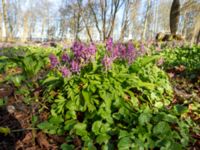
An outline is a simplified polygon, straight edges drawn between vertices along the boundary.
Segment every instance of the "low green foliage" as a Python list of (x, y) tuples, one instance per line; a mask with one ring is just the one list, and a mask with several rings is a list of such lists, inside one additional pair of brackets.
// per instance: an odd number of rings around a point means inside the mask
[(168, 49), (163, 52), (164, 53), (165, 61), (165, 67), (166, 69), (173, 68), (173, 67), (182, 65), (186, 67), (186, 73), (193, 73), (200, 70), (200, 47), (198, 46), (195, 46), (191, 47), (184, 47), (178, 48)]
[[(138, 58), (133, 64), (129, 66), (125, 63), (118, 61), (112, 65), (112, 69), (106, 72), (103, 70), (102, 65), (98, 63), (98, 60), (94, 61), (80, 71), (81, 72), (68, 78), (63, 78), (59, 72), (50, 72), (46, 79), (43, 82), (46, 97), (51, 106), (51, 115), (48, 121), (46, 121), (38, 125), (39, 128), (48, 133), (55, 134), (63, 134), (67, 131), (71, 137), (79, 136), (82, 139), (84, 148), (95, 149), (99, 147), (102, 149), (113, 149), (116, 147), (119, 149), (147, 149), (151, 148), (174, 149), (181, 149), (188, 146), (190, 139), (189, 128), (196, 125), (189, 121), (179, 118), (186, 110), (180, 106), (175, 106), (171, 109), (167, 109), (171, 102), (173, 96), (173, 92), (166, 73), (153, 64), (160, 57), (156, 56), (151, 57)], [(70, 144), (64, 144), (60, 147), (63, 149), (69, 148), (73, 149), (74, 147)]]
[[(169, 48), (159, 54), (156, 53), (152, 55), (134, 58), (131, 63), (121, 57), (118, 59), (113, 59), (103, 45), (99, 45), (94, 56), (91, 56), (92, 60), (82, 64), (82, 58), (79, 63), (82, 65), (80, 71), (73, 72), (72, 66), (69, 62), (59, 61), (56, 57), (61, 55), (61, 51), (57, 49), (43, 49), (32, 47), (13, 49), (19, 53), (12, 54), (11, 50), (4, 52), (4, 56), (0, 57), (0, 73), (5, 74), (5, 82), (11, 82), (18, 90), (14, 93), (24, 95), (25, 103), (29, 104), (34, 100), (38, 100), (39, 92), (34, 90), (41, 85), (43, 89), (43, 97), (40, 99), (39, 104), (48, 104), (50, 112), (49, 119), (38, 124), (39, 120), (37, 116), (33, 116), (32, 121), (32, 127), (36, 126), (43, 131), (50, 134), (67, 135), (65, 143), (61, 145), (61, 149), (66, 150), (75, 149), (74, 139), (81, 139), (81, 147), (91, 150), (99, 149), (108, 150), (120, 149), (121, 150), (131, 149), (135, 150), (142, 149), (147, 149), (178, 150), (185, 149), (195, 141), (190, 135), (199, 131), (198, 125), (193, 122), (187, 114), (191, 111), (186, 104), (172, 104), (174, 93), (166, 72), (155, 65), (162, 55), (165, 59), (165, 69), (175, 66), (183, 65), (187, 67), (188, 71), (195, 71), (199, 69), (199, 49), (198, 47), (169, 50)], [(17, 66), (23, 70), (20, 74), (6, 74), (6, 71)], [(57, 55), (51, 55), (51, 70), (45, 66), (49, 63), (48, 58), (50, 51)], [(64, 63), (68, 72), (64, 77), (62, 68)], [(68, 49), (65, 54), (69, 55), (70, 59), (75, 56)], [(0, 99), (0, 106), (4, 104), (3, 99)], [(137, 55), (141, 51), (135, 51), (133, 54)], [(2, 127), (2, 133), (6, 132)], [(127, 48), (122, 45), (122, 49)]]

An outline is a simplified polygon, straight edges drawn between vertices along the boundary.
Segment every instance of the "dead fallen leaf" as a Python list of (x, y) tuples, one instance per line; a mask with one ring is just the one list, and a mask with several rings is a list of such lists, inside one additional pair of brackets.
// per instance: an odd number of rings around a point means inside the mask
[(38, 143), (41, 148), (46, 148), (44, 149), (49, 150), (51, 146), (49, 143), (45, 134), (41, 132), (40, 131), (37, 135), (37, 139), (36, 137)]
[(22, 142), (26, 144), (30, 143), (30, 140), (31, 142), (33, 137), (31, 132), (30, 132), (28, 133), (27, 133), (25, 137), (22, 141), (24, 141)]

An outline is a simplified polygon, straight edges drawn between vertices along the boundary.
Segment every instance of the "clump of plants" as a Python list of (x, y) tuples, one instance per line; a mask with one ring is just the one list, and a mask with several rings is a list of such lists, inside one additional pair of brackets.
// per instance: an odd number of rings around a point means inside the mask
[(184, 47), (179, 48), (167, 49), (167, 50), (163, 52), (163, 54), (165, 58), (165, 62), (164, 66), (166, 70), (169, 69), (176, 67), (182, 66), (182, 70), (186, 72), (184, 73), (190, 74), (195, 73), (199, 74), (198, 73), (200, 69), (200, 47), (198, 46), (188, 47), (190, 46), (186, 46)]
[(131, 42), (126, 44), (118, 43), (114, 44), (111, 38), (106, 43), (105, 47), (100, 47), (90, 44), (75, 42), (71, 48), (70, 52), (65, 52), (57, 56), (52, 53), (49, 57), (51, 65), (51, 70), (42, 83), (44, 88), (44, 99), (51, 105), (50, 110), (51, 114), (47, 120), (37, 126), (44, 131), (51, 134), (66, 135), (66, 143), (62, 143), (61, 149), (75, 149), (73, 139), (77, 138), (81, 140), (81, 146), (90, 149), (144, 149), (162, 148), (163, 149), (181, 149), (187, 147), (191, 141), (190, 132), (192, 127), (196, 126), (191, 120), (181, 117), (188, 110), (183, 106), (178, 105), (171, 107), (173, 92), (166, 73), (157, 67), (154, 63), (160, 56), (145, 56), (145, 51), (142, 47), (139, 51)]

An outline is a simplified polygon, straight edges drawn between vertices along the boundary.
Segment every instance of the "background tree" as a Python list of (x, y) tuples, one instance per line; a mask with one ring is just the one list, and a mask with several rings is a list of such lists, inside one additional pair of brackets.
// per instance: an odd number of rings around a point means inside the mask
[(178, 0), (173, 0), (172, 7), (171, 5), (170, 18), (170, 28), (171, 34), (176, 34), (178, 28), (178, 24), (180, 15), (180, 1)]

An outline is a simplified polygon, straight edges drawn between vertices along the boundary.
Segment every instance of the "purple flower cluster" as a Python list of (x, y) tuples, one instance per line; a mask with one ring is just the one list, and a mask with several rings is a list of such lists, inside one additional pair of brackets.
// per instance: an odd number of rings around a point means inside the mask
[(74, 58), (79, 61), (81, 61), (83, 59), (86, 64), (91, 58), (91, 57), (95, 55), (96, 51), (96, 46), (93, 44), (91, 44), (88, 46), (83, 43), (78, 42), (74, 42), (74, 43), (71, 49), (74, 55)]
[(139, 55), (143, 55), (145, 52), (145, 47), (143, 43), (141, 43), (140, 46), (140, 50)]
[(135, 60), (136, 56), (136, 49), (135, 49), (133, 44), (132, 42), (128, 42), (128, 44), (124, 45), (126, 44), (118, 43), (114, 45), (112, 39), (113, 38), (109, 38), (106, 42), (106, 47), (108, 51), (109, 56), (113, 58), (112, 59), (113, 61), (118, 58), (124, 60), (128, 61), (129, 64), (133, 62)]
[(127, 56), (126, 56), (129, 64), (130, 64), (135, 60), (136, 56), (136, 50), (132, 42), (129, 41), (127, 47)]
[(113, 47), (113, 39), (111, 37), (107, 39), (106, 44), (106, 48), (108, 51), (112, 51)]
[(83, 44), (85, 43), (78, 42), (74, 42), (73, 46), (71, 48), (73, 55), (72, 59), (67, 53), (63, 52), (62, 56), (61, 54), (60, 62), (54, 54), (50, 54), (49, 58), (51, 63), (51, 68), (59, 67), (58, 68), (58, 70), (62, 73), (63, 77), (68, 77), (72, 74), (70, 73), (76, 73), (80, 72), (82, 66), (83, 67), (85, 65), (95, 57), (96, 51), (97, 50), (95, 45), (93, 43), (89, 45)]
[(73, 60), (72, 59), (71, 66), (71, 70), (74, 74), (75, 73), (79, 72), (81, 68), (80, 69), (80, 65), (77, 61)]
[(61, 72), (63, 77), (69, 77), (71, 74), (70, 70), (66, 67), (62, 67), (60, 70), (60, 72)]
[(55, 68), (59, 63), (57, 58), (56, 55), (52, 54), (50, 54), (49, 57), (51, 65), (51, 68)]
[[(97, 49), (95, 45), (95, 44), (92, 43), (89, 45), (79, 42), (74, 42), (71, 48), (72, 55), (69, 56), (65, 51), (61, 56), (59, 61), (55, 54), (50, 54), (49, 58), (51, 63), (51, 68), (53, 68), (57, 67), (63, 77), (67, 77), (71, 76), (72, 73), (79, 73), (84, 66), (95, 59)], [(142, 55), (140, 53), (144, 53), (144, 47), (142, 44), (140, 50), (138, 54), (138, 52), (131, 41), (126, 44), (118, 43), (114, 44), (112, 38), (109, 38), (106, 42), (106, 46), (107, 52), (104, 56), (102, 60), (102, 63), (106, 70), (111, 69), (113, 62), (117, 59), (124, 60), (130, 64), (135, 60), (138, 55)]]
[(62, 61), (65, 62), (70, 62), (70, 56), (69, 58), (68, 54), (64, 53), (62, 55)]
[(111, 69), (113, 61), (113, 58), (105, 55), (102, 61), (102, 63), (106, 70), (107, 70)]

